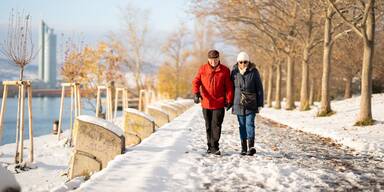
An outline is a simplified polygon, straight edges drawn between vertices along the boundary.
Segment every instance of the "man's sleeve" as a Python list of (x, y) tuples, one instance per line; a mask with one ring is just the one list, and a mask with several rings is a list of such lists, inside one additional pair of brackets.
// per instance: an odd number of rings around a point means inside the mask
[(199, 92), (200, 92), (200, 87), (202, 83), (201, 82), (201, 72), (202, 68), (200, 68), (198, 72), (194, 78), (192, 82), (192, 93), (195, 94)]
[(227, 103), (231, 103), (233, 104), (234, 89), (233, 82), (231, 79), (231, 75), (229, 69), (228, 72), (226, 76), (225, 85), (226, 95), (226, 99)]

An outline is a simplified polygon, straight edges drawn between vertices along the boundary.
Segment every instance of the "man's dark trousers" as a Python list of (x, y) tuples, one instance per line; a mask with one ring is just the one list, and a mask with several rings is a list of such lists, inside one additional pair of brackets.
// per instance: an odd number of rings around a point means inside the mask
[(203, 107), (203, 113), (205, 121), (207, 138), (207, 142), (208, 148), (213, 150), (215, 151), (219, 150), (219, 141), (221, 134), (222, 123), (224, 118), (224, 114), (225, 114), (224, 108), (211, 110), (212, 109), (204, 109)]

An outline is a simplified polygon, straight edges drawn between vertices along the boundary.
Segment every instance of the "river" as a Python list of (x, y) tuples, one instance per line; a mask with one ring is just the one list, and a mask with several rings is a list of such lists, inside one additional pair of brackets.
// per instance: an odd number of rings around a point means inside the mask
[[(32, 100), (32, 106), (33, 116), (32, 120), (33, 124), (33, 133), (34, 137), (42, 135), (49, 134), (52, 132), (52, 127), (54, 120), (59, 120), (60, 102), (60, 97), (33, 97)], [(2, 141), (0, 145), (15, 142), (16, 128), (17, 98), (7, 98), (6, 109), (3, 126), (3, 134)], [(70, 98), (65, 98), (64, 102), (63, 123), (63, 129), (69, 129), (70, 119)], [(91, 109), (91, 105), (89, 101), (82, 100), (82, 106), (86, 108), (81, 111), (81, 114), (92, 115), (96, 114)], [(25, 138), (29, 138), (28, 129), (28, 117), (27, 102), (25, 108)], [(0, 101), (2, 101), (1, 97)], [(94, 101), (91, 102), (94, 103)]]

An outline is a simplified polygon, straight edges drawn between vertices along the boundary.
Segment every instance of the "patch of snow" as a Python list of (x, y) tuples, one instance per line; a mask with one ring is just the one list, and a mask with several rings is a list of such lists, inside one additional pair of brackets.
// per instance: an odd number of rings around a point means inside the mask
[(154, 105), (149, 105), (151, 106), (146, 107), (149, 108), (159, 111), (163, 113), (167, 114), (169, 113), (158, 106)]
[(133, 108), (125, 108), (124, 111), (131, 113), (136, 114), (145, 118), (149, 120), (150, 121), (154, 122), (154, 118), (151, 116), (145, 113)]
[[(30, 192), (48, 191), (55, 187), (60, 185), (68, 179), (66, 175), (72, 148), (66, 147), (66, 144), (62, 141), (66, 141), (69, 136), (69, 130), (67, 130), (62, 133), (62, 139), (58, 141), (57, 135), (47, 135), (36, 137), (34, 137), (34, 162), (24, 164), (28, 167), (34, 169), (26, 169), (23, 171), (18, 170), (16, 165), (14, 163), (16, 144), (12, 143), (0, 146), (0, 151), (4, 154), (0, 157), (0, 161), (2, 165), (12, 172), (20, 172), (14, 175), (21, 187), (23, 192), (32, 191)], [(24, 154), (24, 159), (28, 161), (28, 156), (29, 138), (23, 141), (25, 145)], [(1, 184), (3, 180), (0, 180)]]
[(260, 116), (264, 117), (296, 129), (325, 137), (331, 138), (336, 142), (354, 149), (361, 153), (369, 153), (375, 155), (384, 156), (384, 115), (383, 111), (384, 107), (384, 94), (374, 94), (372, 97), (372, 113), (373, 117), (376, 121), (374, 125), (363, 127), (354, 126), (359, 113), (359, 109), (360, 97), (355, 97), (348, 99), (337, 101), (332, 101), (331, 105), (332, 110), (336, 112), (334, 115), (327, 117), (318, 117), (316, 116), (319, 109), (319, 103), (312, 107), (310, 111), (300, 111), (297, 109), (290, 111), (283, 109), (279, 110), (271, 108), (265, 108), (261, 109)]
[(86, 179), (82, 176), (80, 177), (73, 178), (72, 180), (71, 180), (58, 187), (51, 190), (51, 192), (64, 192), (73, 190), (78, 188), (85, 180)]
[(122, 129), (111, 122), (104, 119), (98, 118), (93, 116), (85, 115), (81, 115), (77, 117), (77, 119), (94, 124), (101, 126), (115, 133), (119, 136), (124, 136), (124, 133)]

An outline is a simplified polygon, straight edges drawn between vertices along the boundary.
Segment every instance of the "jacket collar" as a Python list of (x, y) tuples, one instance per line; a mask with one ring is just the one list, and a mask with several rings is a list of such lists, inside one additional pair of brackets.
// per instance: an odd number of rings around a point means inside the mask
[(213, 72), (213, 71), (217, 72), (221, 70), (222, 66), (222, 64), (220, 63), (214, 68), (208, 63), (206, 63), (207, 67), (208, 69), (209, 67), (209, 71)]
[[(245, 74), (251, 71), (256, 69), (256, 65), (255, 64), (251, 62), (248, 66), (246, 72), (243, 74)], [(240, 73), (237, 62), (235, 65), (234, 64), (232, 70), (236, 72), (236, 73)]]

